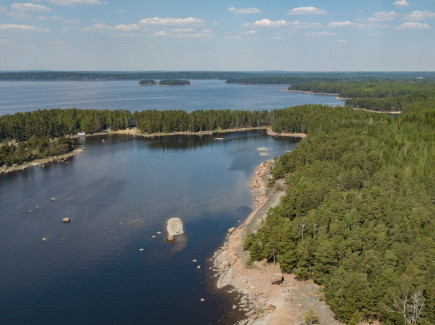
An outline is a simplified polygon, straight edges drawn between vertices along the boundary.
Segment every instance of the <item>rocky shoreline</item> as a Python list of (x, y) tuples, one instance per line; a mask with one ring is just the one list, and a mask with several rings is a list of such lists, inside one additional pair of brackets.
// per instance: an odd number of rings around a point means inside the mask
[(214, 276), (217, 280), (217, 288), (238, 293), (238, 303), (233, 305), (233, 309), (237, 309), (245, 314), (246, 318), (238, 322), (238, 325), (273, 325), (304, 324), (304, 315), (310, 309), (315, 310), (322, 324), (340, 325), (324, 301), (322, 288), (311, 281), (299, 281), (291, 274), (282, 275), (278, 264), (268, 263), (264, 261), (256, 262), (249, 265), (249, 253), (243, 250), (243, 243), (249, 231), (255, 231), (261, 221), (265, 219), (270, 208), (279, 204), (281, 198), (285, 193), (285, 183), (281, 180), (275, 183), (274, 187), (268, 187), (268, 180), (271, 176), (274, 161), (270, 160), (258, 165), (249, 183), (254, 197), (253, 205), (254, 210), (238, 228), (229, 228), (224, 244), (214, 254), (212, 258)]
[(83, 152), (84, 150), (80, 148), (78, 148), (66, 154), (39, 159), (24, 163), (20, 165), (15, 165), (7, 167), (0, 167), (0, 175), (19, 171), (23, 171), (28, 168), (31, 167), (38, 166), (42, 166), (42, 167), (49, 163), (58, 162), (65, 162), (71, 158)]

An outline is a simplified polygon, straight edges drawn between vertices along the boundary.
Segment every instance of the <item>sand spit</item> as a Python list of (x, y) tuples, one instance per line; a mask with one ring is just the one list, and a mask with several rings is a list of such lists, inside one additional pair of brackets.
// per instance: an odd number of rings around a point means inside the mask
[(278, 181), (272, 189), (267, 187), (268, 180), (271, 175), (270, 169), (273, 164), (273, 159), (258, 165), (250, 182), (250, 187), (254, 195), (254, 210), (242, 224), (234, 231), (228, 234), (224, 244), (213, 256), (215, 277), (218, 277), (217, 288), (229, 288), (230, 292), (237, 291), (241, 297), (238, 306), (232, 306), (246, 313), (246, 318), (238, 323), (246, 325), (281, 325), (304, 324), (304, 315), (310, 309), (315, 310), (322, 324), (339, 325), (329, 307), (320, 298), (324, 296), (322, 288), (311, 281), (299, 281), (289, 274), (284, 274), (284, 281), (278, 285), (271, 285), (272, 275), (281, 272), (278, 264), (257, 262), (248, 267), (249, 254), (243, 250), (243, 242), (249, 230), (253, 232), (266, 217), (268, 210), (278, 204), (285, 193), (285, 186), (283, 181)]

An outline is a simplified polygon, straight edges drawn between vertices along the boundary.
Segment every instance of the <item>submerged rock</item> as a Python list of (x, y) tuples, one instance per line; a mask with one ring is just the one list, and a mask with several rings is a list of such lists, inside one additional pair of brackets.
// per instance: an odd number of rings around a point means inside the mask
[(228, 229), (228, 234), (232, 234), (235, 230), (235, 227), (232, 227)]

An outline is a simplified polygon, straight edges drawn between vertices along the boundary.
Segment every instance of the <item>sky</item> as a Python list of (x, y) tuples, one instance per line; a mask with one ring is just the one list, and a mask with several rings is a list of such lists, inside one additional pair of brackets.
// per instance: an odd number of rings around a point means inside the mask
[(247, 0), (63, 0), (28, 0), (24, 2), (0, 0), (0, 71), (28, 70), (95, 71), (151, 71), (158, 70), (261, 71), (277, 70), (288, 71), (435, 71), (435, 0), (321, 0), (317, 1)]

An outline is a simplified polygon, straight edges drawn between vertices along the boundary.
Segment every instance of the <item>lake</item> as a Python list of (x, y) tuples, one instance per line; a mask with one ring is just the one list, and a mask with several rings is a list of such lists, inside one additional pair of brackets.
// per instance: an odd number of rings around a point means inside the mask
[(191, 85), (180, 87), (139, 86), (137, 81), (127, 81), (0, 81), (0, 115), (49, 108), (68, 108), (117, 109), (124, 109), (135, 111), (154, 109), (160, 110), (181, 109), (188, 111), (203, 109), (233, 109), (256, 110), (268, 110), (306, 104), (344, 105), (344, 101), (328, 95), (318, 95), (290, 92), (285, 92), (288, 86), (284, 85), (243, 85), (227, 84), (221, 80), (191, 80)]
[[(244, 316), (232, 308), (236, 298), (223, 290), (215, 291), (215, 280), (210, 272), (208, 259), (223, 242), (228, 229), (247, 217), (251, 210), (252, 199), (247, 183), (255, 168), (261, 162), (294, 149), (299, 138), (272, 138), (263, 131), (223, 135), (224, 140), (213, 140), (213, 136), (176, 136), (149, 138), (110, 135), (90, 137), (78, 141), (87, 149), (83, 153), (65, 163), (55, 163), (0, 177), (0, 324), (230, 324)], [(183, 220), (185, 233), (170, 245), (166, 240), (166, 220), (175, 215)], [(259, 155), (258, 147), (267, 147), (269, 156), (264, 157)], [(72, 219), (68, 225), (61, 222), (64, 216)]]

